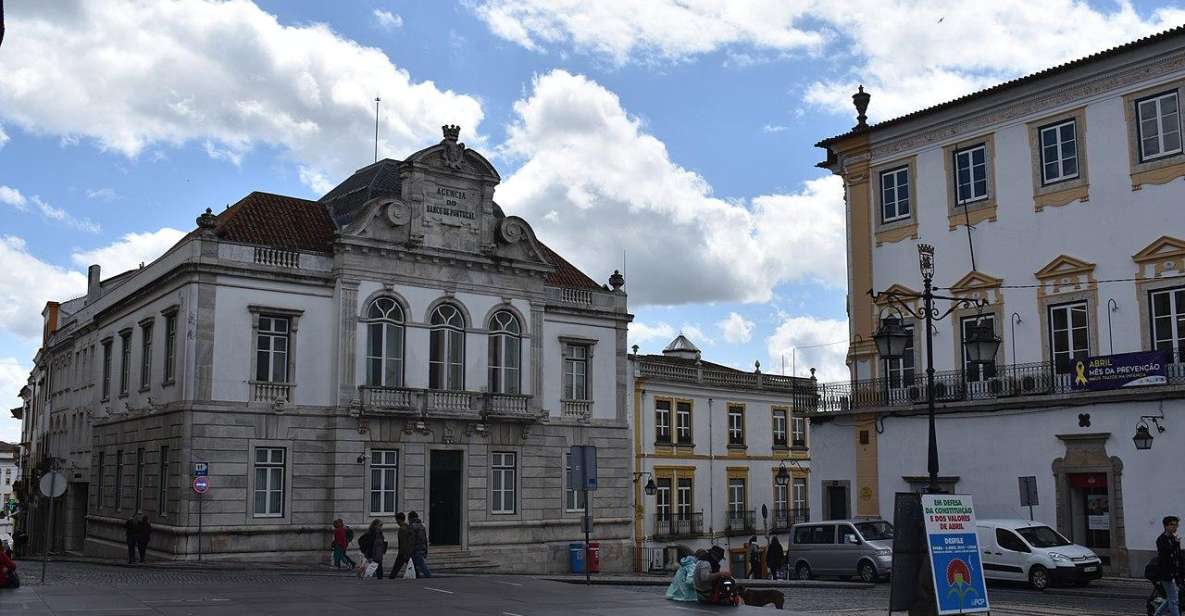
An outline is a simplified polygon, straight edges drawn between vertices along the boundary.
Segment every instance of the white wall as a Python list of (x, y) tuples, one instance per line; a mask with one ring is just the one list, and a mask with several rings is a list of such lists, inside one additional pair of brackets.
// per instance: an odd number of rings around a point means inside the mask
[(543, 408), (555, 416), (561, 412), (563, 355), (561, 336), (597, 340), (592, 349), (593, 357), (590, 366), (590, 398), (593, 402), (592, 415), (594, 419), (615, 419), (617, 415), (617, 363), (616, 330), (604, 321), (565, 314), (547, 313), (544, 318), (543, 337)]

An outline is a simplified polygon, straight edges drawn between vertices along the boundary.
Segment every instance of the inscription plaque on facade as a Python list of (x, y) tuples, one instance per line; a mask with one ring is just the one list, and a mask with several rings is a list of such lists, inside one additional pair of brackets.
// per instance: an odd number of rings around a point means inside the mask
[(474, 221), (476, 217), (475, 197), (472, 190), (441, 185), (437, 185), (434, 190), (427, 190), (425, 212), (445, 224), (460, 225), (467, 221)]

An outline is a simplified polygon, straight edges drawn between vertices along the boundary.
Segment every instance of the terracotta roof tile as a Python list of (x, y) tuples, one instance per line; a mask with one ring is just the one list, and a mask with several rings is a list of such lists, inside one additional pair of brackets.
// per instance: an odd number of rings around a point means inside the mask
[(557, 287), (603, 290), (596, 282), (543, 243), (539, 241), (539, 247), (549, 262), (556, 267), (556, 271), (548, 275), (545, 280), (549, 285)]
[(318, 202), (286, 196), (260, 192), (253, 192), (217, 216), (215, 232), (220, 238), (232, 241), (284, 249), (331, 253), (336, 229), (324, 205)]

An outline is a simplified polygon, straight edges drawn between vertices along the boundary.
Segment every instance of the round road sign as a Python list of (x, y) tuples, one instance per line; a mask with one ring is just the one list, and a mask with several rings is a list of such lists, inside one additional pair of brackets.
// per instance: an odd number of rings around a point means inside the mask
[(48, 497), (55, 498), (61, 496), (67, 490), (67, 481), (65, 477), (62, 473), (54, 471), (43, 475), (40, 481), (39, 487), (42, 494)]
[(207, 476), (198, 476), (193, 479), (193, 490), (197, 495), (205, 494), (209, 488), (209, 481)]

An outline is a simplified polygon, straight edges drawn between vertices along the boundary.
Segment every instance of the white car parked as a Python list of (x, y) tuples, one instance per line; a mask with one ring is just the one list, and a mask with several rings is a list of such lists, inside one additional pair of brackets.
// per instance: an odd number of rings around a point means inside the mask
[(999, 580), (1027, 581), (1034, 589), (1043, 590), (1050, 585), (1066, 584), (1085, 585), (1102, 576), (1102, 563), (1098, 556), (1088, 548), (1074, 544), (1052, 528), (1039, 522), (1020, 519), (977, 520), (977, 532), (985, 578)]

